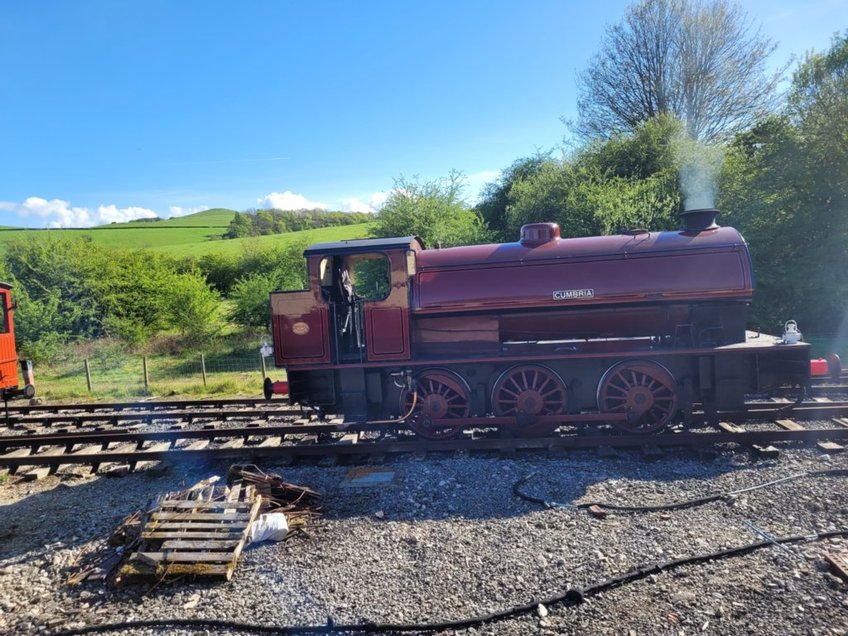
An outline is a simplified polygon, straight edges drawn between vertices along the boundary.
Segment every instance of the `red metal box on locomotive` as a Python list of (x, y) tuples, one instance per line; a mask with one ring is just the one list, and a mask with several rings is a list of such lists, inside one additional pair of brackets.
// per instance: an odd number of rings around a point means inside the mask
[(568, 422), (610, 422), (629, 432), (654, 432), (689, 414), (695, 402), (714, 412), (741, 407), (745, 394), (765, 392), (781, 384), (805, 386), (809, 378), (809, 347), (804, 343), (784, 343), (780, 338), (746, 332), (746, 312), (754, 287), (747, 243), (736, 229), (714, 225), (715, 210), (685, 213), (686, 225), (680, 232), (635, 231), (613, 236), (561, 239), (558, 225), (542, 223), (523, 226), (519, 242), (428, 250), (417, 237), (345, 241), (312, 245), (306, 251), (309, 289), (271, 294), (275, 363), (287, 369), (289, 400), (356, 419), (403, 419), (420, 434), (434, 439), (458, 433), (457, 422), (508, 427), (521, 434), (542, 434)]

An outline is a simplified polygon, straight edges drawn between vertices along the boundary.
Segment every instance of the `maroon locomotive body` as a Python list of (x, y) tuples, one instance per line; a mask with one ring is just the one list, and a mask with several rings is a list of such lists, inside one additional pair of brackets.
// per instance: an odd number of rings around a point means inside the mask
[(696, 402), (711, 412), (738, 408), (747, 394), (763, 392), (782, 384), (805, 386), (809, 377), (809, 347), (804, 343), (785, 343), (779, 338), (746, 332), (746, 311), (754, 288), (747, 244), (736, 229), (714, 225), (714, 210), (688, 214), (687, 227), (677, 233), (636, 231), (614, 236), (562, 239), (555, 223), (525, 225), (519, 242), (432, 250), (415, 237), (315, 244), (306, 250), (309, 289), (271, 294), (275, 363), (287, 369), (290, 400), (357, 419), (402, 419), (426, 437), (447, 437), (460, 430), (454, 421), (508, 427), (521, 434), (541, 434), (569, 422), (607, 421), (630, 432), (652, 432), (688, 415)]

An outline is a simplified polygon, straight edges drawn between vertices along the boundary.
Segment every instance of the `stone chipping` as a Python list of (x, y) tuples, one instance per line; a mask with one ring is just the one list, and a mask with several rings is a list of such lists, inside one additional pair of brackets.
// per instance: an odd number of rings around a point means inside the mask
[[(66, 580), (85, 557), (102, 546), (117, 523), (158, 493), (183, 488), (214, 474), (226, 475), (227, 464), (171, 466), (167, 471), (140, 472), (117, 479), (84, 476), (79, 469), (35, 483), (8, 479), (0, 485), (0, 634), (40, 634), (89, 625), (137, 620), (202, 618), (281, 626), (372, 621), (424, 623), (463, 618), (532, 603), (533, 612), (458, 633), (510, 635), (539, 634), (848, 634), (848, 586), (828, 572), (822, 556), (827, 551), (848, 549), (848, 541), (838, 539), (781, 548), (769, 547), (744, 556), (659, 573), (590, 598), (580, 606), (539, 605), (540, 600), (614, 576), (639, 566), (758, 541), (752, 526), (772, 536), (808, 534), (848, 527), (848, 477), (800, 479), (689, 509), (639, 514), (610, 514), (603, 519), (568, 507), (545, 508), (513, 496), (512, 484), (532, 473), (522, 490), (564, 504), (593, 501), (641, 505), (674, 501), (743, 488), (796, 473), (848, 466), (848, 455), (825, 455), (813, 448), (785, 447), (777, 459), (755, 459), (745, 450), (727, 447), (711, 461), (681, 451), (649, 462), (636, 451), (602, 459), (592, 452), (518, 454), (510, 458), (458, 455), (449, 457), (391, 458), (380, 467), (399, 471), (395, 485), (361, 489), (341, 487), (349, 467), (306, 465), (262, 468), (325, 493), (323, 518), (283, 543), (253, 545), (246, 550), (230, 582), (202, 581), (113, 589), (98, 581), (72, 586)], [(168, 635), (244, 633), (199, 627), (167, 630)], [(123, 629), (122, 635), (160, 634), (162, 629)]]

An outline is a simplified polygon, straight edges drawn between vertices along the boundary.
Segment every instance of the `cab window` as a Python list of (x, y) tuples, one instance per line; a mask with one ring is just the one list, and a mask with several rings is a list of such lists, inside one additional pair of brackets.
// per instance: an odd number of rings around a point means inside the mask
[(370, 301), (378, 301), (387, 297), (391, 288), (389, 262), (386, 256), (382, 254), (349, 255), (346, 259), (346, 268), (352, 282), (354, 295), (360, 299)]
[(8, 295), (3, 292), (0, 296), (0, 304), (2, 304), (2, 308), (0, 310), (0, 333), (8, 333), (8, 318), (9, 306)]

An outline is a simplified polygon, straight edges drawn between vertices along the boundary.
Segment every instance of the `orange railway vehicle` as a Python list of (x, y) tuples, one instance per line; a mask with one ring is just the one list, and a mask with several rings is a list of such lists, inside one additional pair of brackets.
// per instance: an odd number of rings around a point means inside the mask
[(35, 394), (31, 360), (20, 360), (20, 368), (22, 372), (23, 382), (21, 382), (18, 370), (19, 361), (16, 349), (13, 314), (15, 308), (11, 296), (11, 285), (4, 283), (0, 283), (0, 305), (3, 309), (0, 313), (0, 398), (5, 402), (11, 399), (20, 398), (32, 398)]

